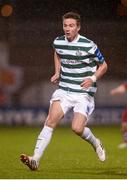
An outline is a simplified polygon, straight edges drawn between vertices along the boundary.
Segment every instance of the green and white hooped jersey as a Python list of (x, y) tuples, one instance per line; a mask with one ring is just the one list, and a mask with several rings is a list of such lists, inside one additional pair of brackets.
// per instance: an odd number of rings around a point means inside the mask
[(97, 67), (97, 63), (96, 62), (100, 63), (104, 63), (104, 58), (98, 48), (96, 44), (92, 41), (83, 36), (79, 35), (76, 39), (71, 42), (68, 41), (65, 36), (58, 37), (55, 39), (53, 44), (56, 52), (59, 57), (60, 57), (61, 61), (61, 73), (59, 85), (59, 88), (64, 90), (66, 91), (82, 93), (86, 93), (86, 91), (89, 95), (93, 96), (97, 89), (96, 83), (93, 83), (92, 87), (91, 87), (87, 89), (83, 89), (80, 85), (86, 77), (87, 78), (93, 75), (96, 71)]

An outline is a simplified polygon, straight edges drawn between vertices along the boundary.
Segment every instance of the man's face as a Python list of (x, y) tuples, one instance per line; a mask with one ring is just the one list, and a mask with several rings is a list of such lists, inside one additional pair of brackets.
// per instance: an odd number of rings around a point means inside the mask
[(77, 21), (75, 19), (69, 18), (68, 19), (64, 19), (63, 22), (63, 29), (66, 37), (69, 41), (73, 41), (77, 36), (80, 29), (80, 26), (77, 25)]

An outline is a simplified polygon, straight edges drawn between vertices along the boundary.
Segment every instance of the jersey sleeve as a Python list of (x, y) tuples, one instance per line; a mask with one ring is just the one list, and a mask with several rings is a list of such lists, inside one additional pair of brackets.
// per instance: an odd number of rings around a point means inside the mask
[(56, 37), (58, 38), (54, 39), (53, 43), (53, 47), (54, 51), (58, 54), (56, 46), (56, 43), (59, 37)]
[(56, 39), (55, 38), (52, 45), (54, 50), (55, 50), (55, 43)]
[(90, 53), (91, 53), (95, 55), (95, 59), (98, 63), (103, 64), (105, 60), (104, 61), (104, 57), (100, 51), (97, 45), (92, 41), (91, 43), (92, 47), (90, 51)]

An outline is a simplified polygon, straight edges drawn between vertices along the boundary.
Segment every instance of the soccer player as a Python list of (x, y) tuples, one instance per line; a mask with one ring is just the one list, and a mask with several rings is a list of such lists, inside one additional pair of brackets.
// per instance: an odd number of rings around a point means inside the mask
[(64, 14), (62, 18), (64, 35), (56, 38), (54, 41), (54, 54), (55, 74), (51, 78), (51, 82), (55, 83), (59, 81), (59, 87), (53, 94), (51, 98), (49, 112), (43, 128), (38, 137), (35, 148), (33, 156), (29, 156), (21, 153), (20, 160), (32, 170), (38, 170), (39, 162), (43, 154), (51, 139), (54, 130), (57, 125), (64, 116), (67, 111), (72, 108), (74, 113), (74, 116), (72, 120), (72, 130), (80, 137), (84, 140), (91, 144), (95, 151), (100, 161), (105, 161), (105, 151), (101, 142), (98, 138), (96, 138), (89, 128), (86, 126), (88, 119), (89, 115), (93, 112), (94, 108), (94, 95), (97, 89), (96, 82), (99, 78), (100, 79), (107, 70), (107, 65), (102, 54), (97, 46), (94, 42), (79, 34), (79, 31), (81, 27), (80, 20), (80, 15), (73, 12), (69, 12)]
[[(120, 149), (127, 148), (127, 107), (126, 107), (122, 114), (121, 130), (123, 135), (123, 143), (122, 143), (118, 146)], [(127, 82), (124, 83), (115, 88), (110, 91), (110, 94), (114, 96), (115, 95), (123, 94), (127, 92)]]

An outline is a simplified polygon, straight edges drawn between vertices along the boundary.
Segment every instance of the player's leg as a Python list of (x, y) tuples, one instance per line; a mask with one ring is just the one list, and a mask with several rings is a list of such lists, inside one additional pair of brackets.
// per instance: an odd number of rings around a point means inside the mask
[(54, 129), (59, 122), (60, 120), (64, 115), (63, 111), (60, 104), (60, 101), (53, 101), (53, 102), (50, 107), (48, 116), (46, 120), (45, 124), (37, 139), (36, 146), (35, 145), (34, 155), (31, 157), (24, 154), (23, 153), (20, 157), (21, 161), (25, 164), (32, 170), (36, 170), (38, 167), (40, 159), (42, 156), (51, 139), (53, 132)]
[(85, 127), (86, 122), (87, 118), (82, 114), (78, 113), (74, 113), (74, 117), (72, 123), (72, 130), (83, 139), (85, 140), (92, 145), (97, 154), (100, 161), (104, 161), (105, 159), (105, 151), (102, 144), (99, 139), (94, 136), (94, 135), (88, 127)]
[(85, 127), (87, 119), (83, 114), (79, 113), (74, 113), (74, 117), (72, 123), (72, 129), (75, 133), (88, 142), (94, 147), (96, 147), (96, 138), (88, 127)]
[(37, 160), (39, 161), (41, 157), (42, 156), (45, 149), (49, 143), (51, 139), (54, 128), (55, 128), (61, 119), (64, 115), (64, 114), (60, 105), (60, 102), (58, 101), (54, 101), (51, 105), (50, 110), (49, 108), (49, 113), (44, 126), (38, 137), (34, 152), (34, 156), (33, 157)]
[(105, 151), (99, 139), (94, 136), (94, 135), (88, 127), (86, 127), (87, 122), (88, 120), (88, 116), (93, 112), (94, 108), (94, 100), (91, 96), (87, 95), (83, 95), (78, 97), (76, 103), (74, 105), (74, 117), (72, 123), (72, 127), (73, 131), (77, 134), (83, 139), (90, 143), (93, 147), (97, 154), (100, 160), (103, 161), (105, 160)]
[(123, 113), (122, 116), (121, 129), (123, 137), (123, 143), (122, 143), (118, 146), (120, 149), (127, 148), (127, 108), (126, 108)]

